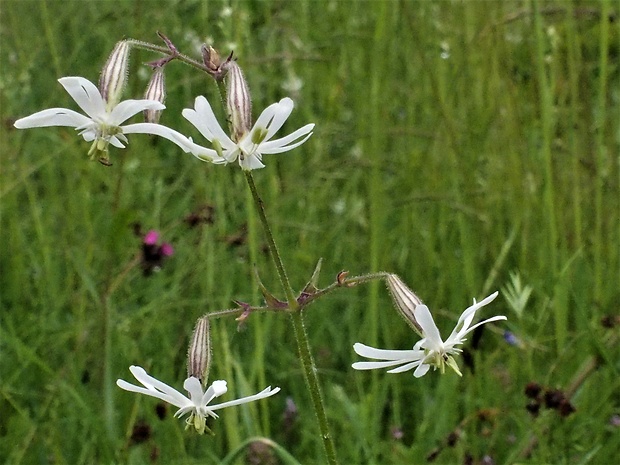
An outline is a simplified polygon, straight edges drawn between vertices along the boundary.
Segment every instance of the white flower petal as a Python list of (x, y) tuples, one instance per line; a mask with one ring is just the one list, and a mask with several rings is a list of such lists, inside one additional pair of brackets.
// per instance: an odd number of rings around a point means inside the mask
[(105, 103), (97, 87), (90, 81), (82, 77), (64, 77), (57, 80), (71, 96), (83, 111), (93, 119), (97, 119), (101, 118), (106, 114)]
[[(263, 142), (260, 146), (261, 153), (268, 154), (275, 154), (289, 151), (301, 145), (312, 135), (312, 131), (314, 127), (314, 124), (309, 124), (284, 137), (271, 141)], [(302, 137), (304, 138), (294, 143), (290, 143)]]
[(475, 316), (475, 313), (482, 307), (493, 301), (497, 297), (498, 293), (497, 291), (476, 304), (474, 299), (474, 304), (466, 309), (460, 316), (454, 329), (448, 338), (448, 340), (456, 340), (461, 339), (472, 330), (469, 326), (470, 326)]
[(219, 124), (211, 107), (206, 98), (202, 96), (198, 96), (195, 100), (195, 109), (183, 109), (182, 114), (191, 124), (195, 126), (204, 137), (212, 143), (216, 138), (224, 149), (230, 150), (235, 146), (234, 142), (228, 137)]
[(201, 406), (205, 406), (209, 404), (214, 398), (222, 395), (227, 392), (227, 382), (222, 380), (218, 380), (213, 382), (205, 392), (200, 401)]
[(91, 119), (81, 114), (69, 109), (59, 108), (53, 108), (40, 111), (29, 116), (17, 120), (14, 124), (16, 128), (21, 129), (56, 126), (79, 127), (93, 123)]
[(355, 352), (360, 356), (382, 360), (411, 360), (417, 358), (422, 351), (406, 350), (398, 350), (378, 349), (359, 343), (355, 343), (353, 347)]
[(427, 306), (423, 304), (415, 309), (414, 315), (418, 323), (423, 331), (425, 342), (423, 346), (424, 347), (431, 350), (440, 350), (443, 343), (439, 331)]
[(397, 359), (399, 360), (382, 361), (364, 362), (356, 362), (352, 364), (352, 368), (359, 370), (367, 370), (387, 368), (403, 364), (408, 362), (408, 360)]
[(157, 398), (178, 407), (184, 407), (192, 402), (176, 390), (174, 395), (169, 392), (163, 392), (152, 387), (141, 387), (133, 385), (123, 380), (119, 379), (116, 382), (117, 386), (128, 391), (138, 393)]
[(272, 390), (270, 386), (265, 389), (257, 394), (250, 396), (219, 404), (211, 406), (209, 406), (209, 410), (216, 410), (232, 406), (251, 402), (257, 400), (269, 397), (276, 394), (281, 390), (278, 386)]
[(90, 129), (84, 130), (79, 134), (84, 138), (85, 141), (89, 142), (94, 141), (97, 135), (96, 132), (94, 128)]
[(146, 110), (162, 110), (166, 108), (162, 103), (151, 100), (138, 100), (128, 99), (117, 104), (107, 116), (107, 123), (112, 125), (119, 126), (133, 116)]
[(416, 360), (398, 367), (391, 370), (388, 370), (388, 373), (399, 373), (403, 372), (408, 371), (419, 366), (423, 361), (423, 356), (418, 360)]
[(288, 97), (267, 107), (261, 114), (254, 125), (250, 133), (252, 133), (257, 129), (267, 129), (267, 133), (264, 140), (267, 141), (281, 128), (292, 112), (294, 105), (292, 100)]
[(216, 164), (227, 163), (228, 161), (224, 158), (220, 157), (216, 151), (212, 149), (203, 147), (193, 142), (192, 138), (183, 136), (183, 138), (177, 141), (177, 145), (180, 145), (185, 152), (191, 153), (197, 158), (203, 161), (211, 162)]
[(125, 145), (121, 142), (117, 136), (111, 136), (109, 139), (109, 143), (115, 147), (120, 148), (125, 148)]
[[(182, 134), (170, 128), (159, 124), (149, 123), (136, 123), (121, 127), (124, 134), (136, 133), (157, 135), (166, 139), (174, 143), (186, 152), (190, 152), (190, 147), (197, 144), (194, 144), (186, 137)], [(216, 151), (212, 151), (216, 158), (217, 156)]]
[[(465, 336), (474, 330), (478, 327), (482, 325), (490, 322), (503, 320), (507, 320), (507, 317), (506, 317), (502, 315), (500, 316), (496, 316), (479, 322), (469, 328), (465, 332), (457, 334), (454, 338), (460, 340), (460, 341), (464, 341), (464, 336)], [(447, 340), (452, 340), (452, 335), (449, 339)]]
[(239, 157), (239, 163), (242, 169), (246, 171), (250, 171), (250, 170), (263, 168), (265, 166), (259, 157), (259, 153), (255, 155), (244, 155), (244, 158)]
[(183, 407), (191, 400), (170, 386), (149, 375), (142, 367), (136, 366), (130, 366), (130, 370), (136, 379), (152, 392), (155, 390), (160, 391), (171, 398), (168, 402), (178, 407)]
[(418, 366), (418, 367), (414, 372), (414, 377), (419, 378), (423, 376), (429, 371), (430, 367), (430, 365), (426, 364), (422, 364)]
[[(156, 390), (152, 390), (145, 388), (133, 385), (123, 380), (119, 379), (116, 382), (117, 386), (127, 391), (133, 392), (146, 395), (152, 397), (162, 400), (175, 406), (175, 407), (179, 407), (179, 403), (177, 399), (165, 393)], [(191, 405), (191, 401), (187, 398), (184, 406)]]
[(195, 377), (188, 377), (184, 382), (183, 386), (186, 391), (188, 391), (191, 400), (194, 406), (199, 407), (201, 403), (203, 395), (202, 385), (199, 379)]

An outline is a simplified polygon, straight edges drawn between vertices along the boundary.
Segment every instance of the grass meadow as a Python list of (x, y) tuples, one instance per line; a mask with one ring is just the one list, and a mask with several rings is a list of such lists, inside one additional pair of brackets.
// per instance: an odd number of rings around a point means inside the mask
[[(243, 173), (237, 165), (218, 166), (201, 162), (166, 140), (134, 134), (126, 150), (110, 148), (110, 168), (87, 158), (89, 145), (70, 128), (14, 129), (14, 120), (52, 106), (79, 109), (56, 79), (79, 75), (95, 82), (116, 41), (126, 37), (161, 44), (155, 32), (164, 32), (182, 52), (199, 58), (200, 43), (209, 42), (225, 56), (233, 49), (252, 91), (254, 119), (269, 104), (290, 95), (296, 106), (282, 133), (315, 122), (314, 136), (291, 153), (264, 156), (266, 167), (253, 173), (293, 288), (301, 290), (322, 257), (321, 287), (329, 285), (343, 269), (352, 276), (381, 271), (397, 273), (430, 308), (444, 337), (470, 302), (499, 289), (501, 295), (477, 317), (508, 316), (469, 337), (459, 363), (464, 377), (432, 371), (418, 380), (409, 372), (353, 371), (355, 341), (383, 348), (410, 349), (418, 339), (396, 310), (382, 281), (334, 291), (303, 311), (340, 464), (614, 464), (620, 447), (620, 368), (618, 342), (620, 310), (620, 22), (618, 4), (611, 1), (193, 1), (3, 1), (0, 5), (1, 172), (0, 177), (0, 461), (9, 464), (325, 464), (318, 427), (300, 366), (288, 316), (274, 312), (252, 314), (242, 327), (232, 317), (213, 320), (211, 380), (227, 379), (229, 390), (222, 400), (251, 395), (270, 384), (283, 390), (269, 399), (226, 410), (210, 426), (214, 436), (192, 433), (155, 399), (126, 392), (114, 385), (117, 378), (134, 381), (127, 367), (135, 364), (181, 391), (186, 374), (186, 350), (196, 319), (206, 313), (234, 307), (233, 300), (261, 305), (255, 268), (267, 289), (284, 298)], [(211, 78), (180, 62), (166, 66), (167, 100), (161, 123), (206, 142), (180, 114), (203, 94), (218, 108), (219, 91)], [(175, 248), (159, 272), (146, 275), (140, 263), (141, 233), (154, 229)], [(141, 98), (149, 78), (147, 63), (161, 55), (135, 49), (124, 98)], [(553, 408), (553, 396), (563, 397), (565, 409)], [(541, 388), (538, 400), (525, 394), (536, 386)]]

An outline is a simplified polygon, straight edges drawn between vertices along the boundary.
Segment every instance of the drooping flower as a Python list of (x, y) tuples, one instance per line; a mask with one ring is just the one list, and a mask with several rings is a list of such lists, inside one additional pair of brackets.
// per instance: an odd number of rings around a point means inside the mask
[(93, 142), (88, 154), (93, 157), (97, 151), (101, 152), (99, 160), (104, 164), (109, 164), (107, 153), (109, 144), (122, 149), (128, 141), (125, 134), (136, 133), (151, 134), (163, 137), (178, 145), (186, 151), (187, 141), (184, 135), (162, 125), (149, 123), (122, 124), (127, 120), (138, 113), (147, 110), (161, 110), (166, 107), (159, 102), (148, 100), (125, 100), (110, 108), (95, 85), (83, 77), (63, 77), (58, 80), (87, 116), (70, 109), (60, 108), (54, 108), (43, 110), (26, 117), (17, 120), (14, 125), (19, 129), (56, 126), (74, 127), (87, 142)]
[(216, 163), (229, 163), (238, 160), (242, 169), (247, 171), (264, 167), (262, 160), (263, 154), (275, 154), (289, 151), (303, 144), (312, 134), (314, 124), (307, 124), (287, 136), (272, 140), (276, 132), (281, 128), (292, 111), (294, 104), (290, 98), (285, 98), (267, 107), (261, 114), (251, 130), (237, 136), (236, 143), (231, 139), (220, 126), (210, 105), (205, 97), (200, 96), (195, 99), (194, 109), (184, 109), (182, 113), (185, 118), (196, 127), (203, 136), (212, 144), (213, 148), (206, 148), (194, 143), (191, 139), (186, 149), (199, 159)]
[(366, 370), (393, 367), (388, 373), (398, 373), (410, 370), (415, 368), (414, 375), (417, 378), (426, 374), (432, 366), (444, 373), (446, 365), (450, 367), (461, 377), (461, 373), (453, 357), (463, 351), (456, 346), (461, 345), (466, 339), (466, 335), (481, 325), (494, 321), (506, 320), (505, 316), (495, 316), (472, 325), (475, 314), (479, 309), (493, 301), (497, 297), (498, 291), (479, 302), (473, 301), (473, 305), (467, 308), (460, 316), (455, 328), (444, 342), (427, 306), (422, 304), (416, 306), (414, 312), (415, 320), (422, 330), (423, 338), (414, 345), (412, 350), (389, 350), (373, 348), (360, 343), (354, 344), (354, 350), (358, 355), (377, 360), (369, 362), (354, 362), (352, 368), (359, 370)]
[(219, 380), (215, 381), (204, 391), (198, 378), (191, 376), (184, 381), (184, 388), (189, 392), (189, 398), (179, 392), (173, 388), (151, 376), (142, 368), (138, 366), (130, 366), (130, 371), (134, 376), (144, 387), (133, 385), (119, 378), (115, 384), (125, 390), (138, 393), (157, 398), (173, 405), (179, 409), (174, 416), (180, 418), (189, 413), (186, 423), (187, 428), (193, 427), (202, 435), (207, 429), (206, 423), (207, 417), (219, 418), (215, 411), (224, 408), (247, 403), (274, 395), (281, 390), (277, 387), (272, 390), (270, 386), (257, 394), (218, 404), (209, 405), (211, 401), (227, 392), (227, 381)]

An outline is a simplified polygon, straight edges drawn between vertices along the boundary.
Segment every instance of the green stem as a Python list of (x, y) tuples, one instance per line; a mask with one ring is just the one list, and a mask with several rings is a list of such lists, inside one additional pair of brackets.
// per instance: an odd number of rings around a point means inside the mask
[[(297, 303), (303, 311), (309, 304), (339, 288), (348, 288), (378, 280), (386, 279), (389, 273), (385, 272), (379, 272), (350, 278), (347, 278), (344, 283), (335, 282), (324, 288), (313, 293), (304, 300), (302, 304)], [(252, 313), (261, 312), (277, 312), (290, 311), (287, 303), (285, 307), (276, 307), (268, 305), (260, 306), (247, 306), (220, 310), (213, 312), (206, 313), (204, 316), (210, 319), (215, 319), (234, 316), (237, 317), (247, 311)]]
[(551, 68), (546, 66), (547, 43), (544, 33), (544, 27), (538, 0), (532, 2), (533, 7), (536, 44), (536, 71), (539, 90), (539, 103), (542, 128), (542, 144), (541, 148), (542, 162), (542, 170), (544, 182), (543, 201), (544, 208), (543, 215), (547, 222), (548, 241), (543, 260), (549, 264), (549, 274), (556, 283), (554, 290), (554, 316), (556, 349), (559, 353), (565, 345), (568, 334), (568, 316), (565, 307), (562, 303), (564, 290), (558, 275), (558, 253), (563, 247), (559, 240), (558, 232), (558, 219), (556, 213), (554, 175), (554, 170), (552, 152), (552, 145), (555, 129), (553, 94), (554, 79)]
[[(114, 306), (111, 300), (112, 293), (120, 283), (117, 279), (126, 274), (118, 276), (115, 269), (116, 257), (116, 249), (113, 257), (109, 255), (105, 265), (105, 271), (101, 297), (102, 319), (101, 327), (102, 333), (103, 362), (102, 373), (103, 389), (103, 408), (106, 430), (109, 438), (116, 438), (114, 391), (115, 386), (112, 367), (113, 359), (113, 335), (112, 331)], [(108, 232), (108, 247), (112, 247), (113, 239), (116, 233), (117, 215), (120, 207), (124, 176), (123, 166), (126, 158), (121, 156), (119, 164), (118, 177), (115, 184), (111, 208), (111, 220)]]
[(103, 326), (102, 330), (103, 334), (103, 406), (106, 430), (109, 438), (114, 440), (115, 436), (115, 410), (113, 388), (114, 385), (113, 380), (111, 363), (112, 357), (112, 339), (111, 308), (108, 296), (104, 296), (102, 300), (103, 322)]
[(594, 195), (594, 215), (595, 219), (593, 247), (594, 269), (594, 298), (597, 303), (601, 301), (605, 271), (604, 264), (606, 260), (603, 256), (602, 244), (606, 242), (603, 227), (603, 221), (607, 206), (603, 204), (603, 194), (605, 186), (606, 157), (606, 145), (604, 141), (607, 104), (608, 95), (607, 88), (607, 80), (609, 79), (608, 68), (609, 42), (609, 0), (602, 2), (601, 8), (599, 58), (599, 74), (600, 78), (597, 97), (595, 125), (596, 143), (596, 164), (597, 172)]
[(259, 214), (260, 220), (267, 238), (269, 250), (286, 296), (290, 313), (305, 381), (307, 386), (318, 422), (321, 437), (328, 463), (334, 465), (338, 463), (334, 444), (330, 432), (317, 374), (316, 366), (312, 357), (308, 336), (304, 326), (302, 312), (289, 281), (264, 210), (264, 205), (256, 188), (251, 171), (245, 171), (246, 178)]
[[(132, 46), (146, 50), (159, 53), (166, 55), (170, 55), (171, 51), (167, 47), (159, 46), (149, 43), (133, 39), (128, 39), (127, 42)], [(208, 74), (212, 74), (212, 70), (211, 70), (206, 66), (202, 63), (182, 53), (179, 53), (174, 56), (174, 59), (178, 60), (195, 68), (207, 72)]]
[(319, 424), (319, 428), (328, 463), (333, 465), (338, 464), (334, 443), (330, 432), (318, 378), (316, 366), (313, 359), (310, 348), (309, 339), (303, 321), (303, 316), (301, 311), (297, 311), (290, 314), (302, 366), (306, 383)]
[(244, 171), (251, 193), (259, 214), (260, 220), (267, 238), (269, 250), (286, 296), (291, 311), (296, 311), (299, 306), (295, 297), (294, 292), (291, 286), (282, 261), (280, 256), (270, 227), (266, 215), (263, 202), (259, 195), (255, 185), (251, 171)]

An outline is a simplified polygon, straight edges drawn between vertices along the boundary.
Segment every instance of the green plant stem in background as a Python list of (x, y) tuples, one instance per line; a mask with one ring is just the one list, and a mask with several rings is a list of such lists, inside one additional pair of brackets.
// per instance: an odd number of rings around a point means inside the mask
[(264, 205), (256, 188), (251, 171), (245, 171), (245, 176), (257, 209), (268, 243), (269, 250), (286, 296), (289, 308), (299, 355), (305, 379), (312, 402), (313, 407), (318, 420), (320, 433), (327, 459), (329, 464), (337, 464), (336, 452), (329, 428), (316, 368), (311, 352), (308, 336), (304, 326), (302, 312), (288, 278), (264, 210)]
[(115, 408), (113, 391), (115, 387), (111, 366), (112, 354), (112, 336), (111, 325), (112, 327), (111, 306), (109, 300), (109, 296), (105, 295), (102, 299), (101, 305), (102, 309), (102, 319), (103, 325), (102, 329), (103, 341), (103, 396), (104, 418), (106, 433), (111, 440), (115, 437)]
[[(536, 69), (539, 94), (539, 107), (542, 130), (542, 144), (541, 151), (543, 167), (544, 181), (543, 203), (548, 228), (548, 241), (547, 246), (549, 257), (549, 275), (558, 280), (558, 251), (561, 246), (558, 240), (555, 200), (554, 170), (552, 155), (552, 141), (554, 136), (555, 124), (553, 116), (554, 109), (553, 104), (553, 73), (547, 70), (545, 59), (548, 39), (544, 35), (544, 27), (538, 2), (534, 0), (533, 5), (536, 45)], [(563, 293), (563, 286), (557, 281), (554, 290), (554, 300), (553, 305), (555, 329), (556, 348), (559, 352), (564, 345), (567, 337), (568, 325), (567, 310), (563, 303), (565, 299)]]
[(235, 463), (235, 460), (240, 458), (249, 446), (258, 443), (262, 444), (275, 452), (285, 465), (302, 465), (288, 451), (278, 444), (270, 439), (265, 437), (250, 437), (244, 441), (238, 446), (235, 448), (222, 460), (221, 465), (229, 465)]
[(597, 172), (595, 188), (595, 217), (593, 246), (594, 264), (594, 274), (597, 278), (594, 283), (594, 301), (600, 302), (602, 296), (603, 274), (604, 263), (602, 251), (603, 235), (603, 211), (605, 207), (603, 203), (603, 194), (605, 179), (608, 175), (606, 147), (604, 141), (606, 113), (608, 66), (609, 44), (609, 0), (604, 0), (601, 6), (599, 62), (599, 88), (595, 116), (596, 145), (597, 149), (596, 160), (596, 168)]
[[(110, 439), (116, 437), (114, 390), (115, 386), (112, 365), (113, 356), (112, 325), (114, 320), (112, 312), (114, 308), (111, 297), (117, 283), (115, 278), (117, 271), (114, 265), (115, 261), (112, 255), (110, 261), (107, 262), (100, 302), (102, 323), (101, 325), (103, 354), (102, 383), (104, 420), (106, 432)], [(112, 221), (108, 230), (108, 245), (112, 244), (117, 233), (117, 216), (121, 202), (123, 186), (124, 160), (121, 156), (119, 163), (118, 177), (115, 182), (111, 208), (110, 209)]]

